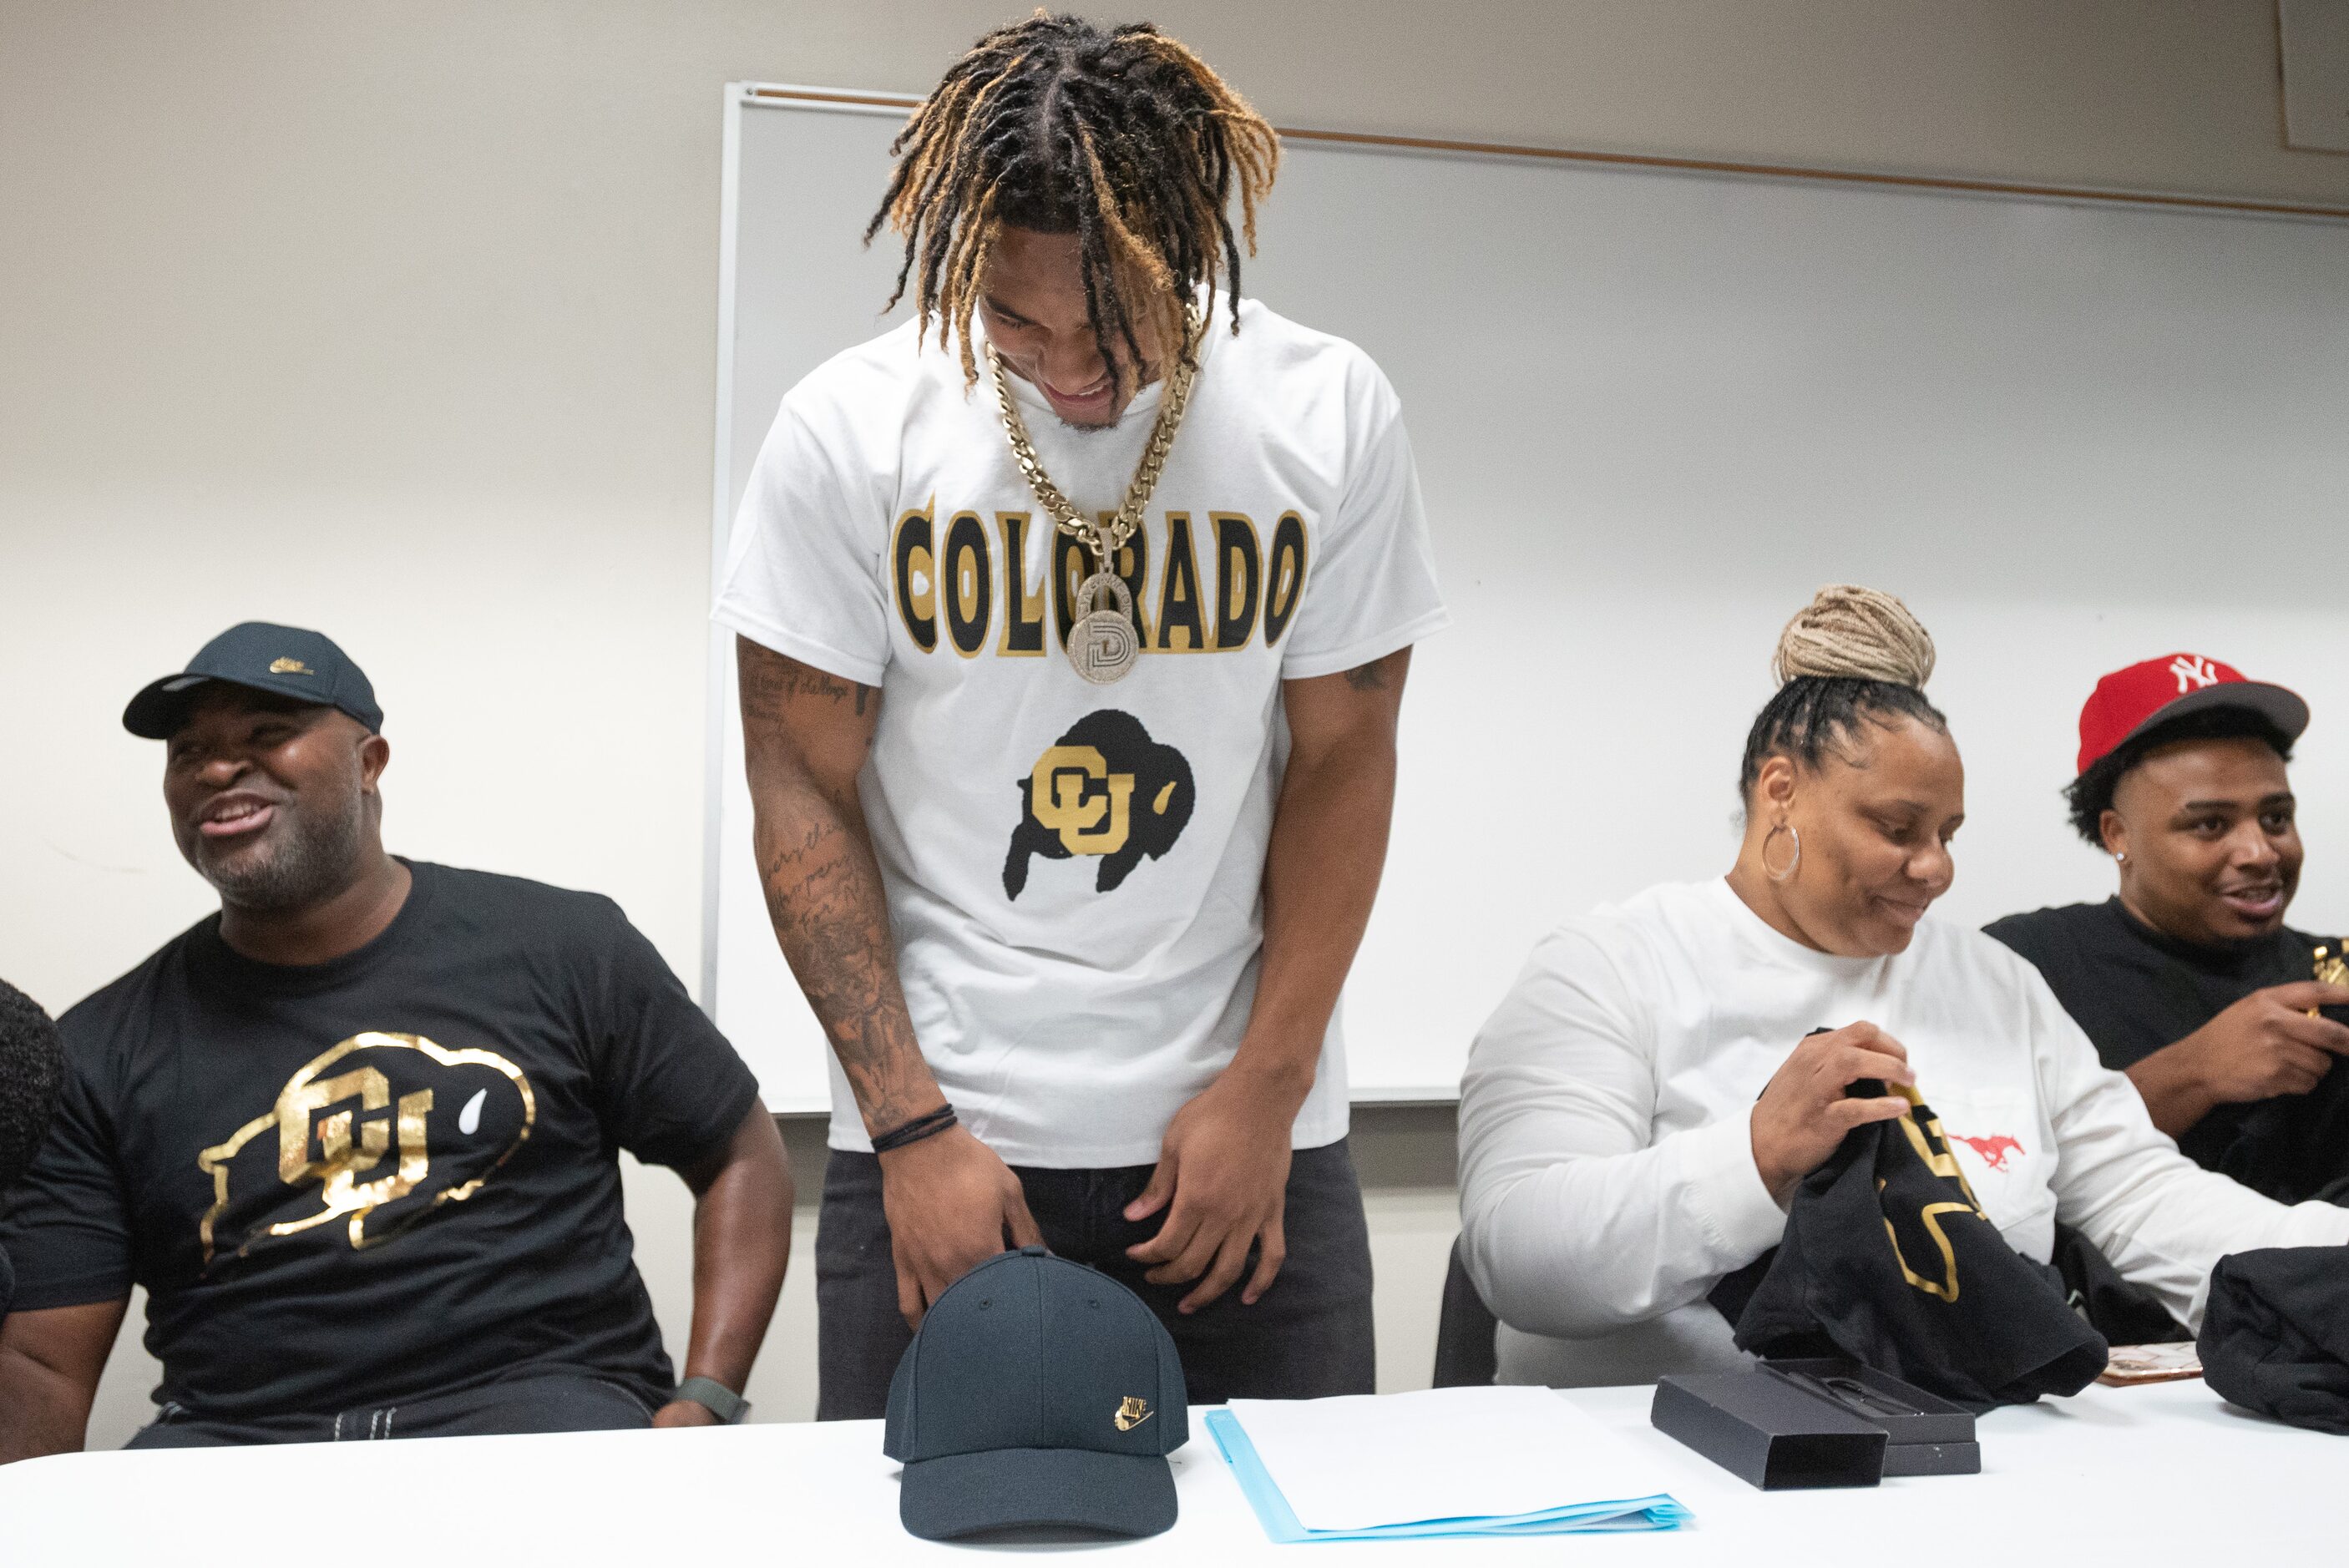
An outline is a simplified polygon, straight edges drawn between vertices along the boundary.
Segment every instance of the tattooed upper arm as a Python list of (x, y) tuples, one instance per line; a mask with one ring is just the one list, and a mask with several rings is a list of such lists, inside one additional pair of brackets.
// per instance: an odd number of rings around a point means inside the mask
[(1292, 741), (1292, 759), (1367, 743), (1391, 748), (1410, 663), (1411, 649), (1407, 647), (1330, 676), (1285, 681), (1282, 698)]
[(864, 763), (878, 716), (881, 694), (874, 686), (849, 681), (771, 650), (747, 638), (737, 637), (738, 679), (746, 750), (755, 783), (761, 768), (781, 758), (836, 786), (853, 779)]
[(834, 705), (852, 704), (854, 717), (865, 717), (879, 695), (875, 687), (845, 680), (737, 635), (738, 665), (744, 710), (778, 715), (783, 705), (805, 699)]

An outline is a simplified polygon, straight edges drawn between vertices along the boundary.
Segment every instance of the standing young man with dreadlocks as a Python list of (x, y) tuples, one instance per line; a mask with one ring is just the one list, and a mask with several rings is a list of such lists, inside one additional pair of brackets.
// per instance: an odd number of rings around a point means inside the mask
[(1240, 250), (1278, 158), (1272, 129), (1186, 48), (1143, 25), (1108, 31), (1042, 13), (980, 39), (911, 119), (881, 214), (904, 238), (917, 319), (825, 364), (788, 394), (750, 482), (717, 617), (736, 631), (757, 852), (776, 934), (835, 1051), (834, 1112), (818, 1246), (822, 1418), (878, 1417), (911, 1324), (957, 1276), (1009, 1245), (1045, 1244), (1132, 1284), (1173, 1327), (1195, 1400), (1371, 1391), (1370, 1257), (1359, 1190), (1346, 1149), (1347, 1090), (1334, 1006), (1373, 901), (1391, 817), (1398, 709), (1412, 643), (1444, 624), (1412, 459), (1392, 387), (1359, 349), (1290, 324), (1238, 294)]

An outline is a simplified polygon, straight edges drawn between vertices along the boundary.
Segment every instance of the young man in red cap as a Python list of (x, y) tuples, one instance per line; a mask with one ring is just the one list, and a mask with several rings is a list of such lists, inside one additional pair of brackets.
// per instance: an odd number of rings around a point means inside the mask
[(2318, 1197), (2349, 1202), (2349, 1072), (2333, 1065), (2349, 1048), (2349, 1026), (2323, 1011), (2349, 1006), (2349, 987), (2317, 979), (2344, 953), (2340, 940), (2309, 936), (2283, 923), (2303, 861), (2286, 765), (2310, 715), (2299, 696), (2200, 655), (2177, 653), (2104, 676), (2081, 713), (2078, 775), (2066, 790), (2073, 823), (2086, 841), (2112, 855), (2119, 878), (2116, 898), (2006, 917), (1987, 930), (2033, 964), (2109, 1066), (2131, 1077), (2157, 1124), (2197, 1161), (2286, 1203)]

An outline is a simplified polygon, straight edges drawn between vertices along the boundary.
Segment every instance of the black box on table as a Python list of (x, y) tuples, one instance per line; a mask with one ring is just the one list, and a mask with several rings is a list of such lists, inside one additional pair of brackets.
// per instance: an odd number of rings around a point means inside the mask
[(1852, 1361), (1803, 1359), (1769, 1363), (1736, 1372), (1667, 1377), (1659, 1381), (1651, 1414), (1652, 1425), (1758, 1488), (1768, 1490), (1876, 1485), (1881, 1477), (1979, 1472), (1980, 1454), (1970, 1411)]
[(1887, 1477), (1980, 1473), (1981, 1462), (1973, 1412), (1857, 1362), (1839, 1358), (1797, 1359), (1763, 1361), (1761, 1368), (1887, 1431), (1888, 1444), (1882, 1473)]

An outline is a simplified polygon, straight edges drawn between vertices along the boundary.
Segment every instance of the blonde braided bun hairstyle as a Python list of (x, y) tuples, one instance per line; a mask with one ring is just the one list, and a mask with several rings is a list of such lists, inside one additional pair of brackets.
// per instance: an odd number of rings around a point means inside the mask
[(1898, 597), (1879, 591), (1849, 583), (1825, 586), (1783, 629), (1771, 665), (1780, 687), (1755, 719), (1748, 737), (1738, 783), (1741, 802), (1750, 796), (1764, 763), (1772, 756), (1787, 756), (1807, 768), (1816, 768), (1830, 751), (1859, 738), (1864, 725), (1888, 729), (1910, 719), (1946, 734), (1947, 720), (1922, 694), (1937, 662), (1934, 645), (1925, 627)]
[(1930, 634), (1897, 596), (1857, 585), (1832, 584), (1820, 588), (1809, 604), (1793, 617), (1782, 631), (1772, 662), (1774, 678), (1782, 686), (1801, 676), (1862, 679), (1919, 688), (1925, 686), (1935, 666), (1935, 647)]

